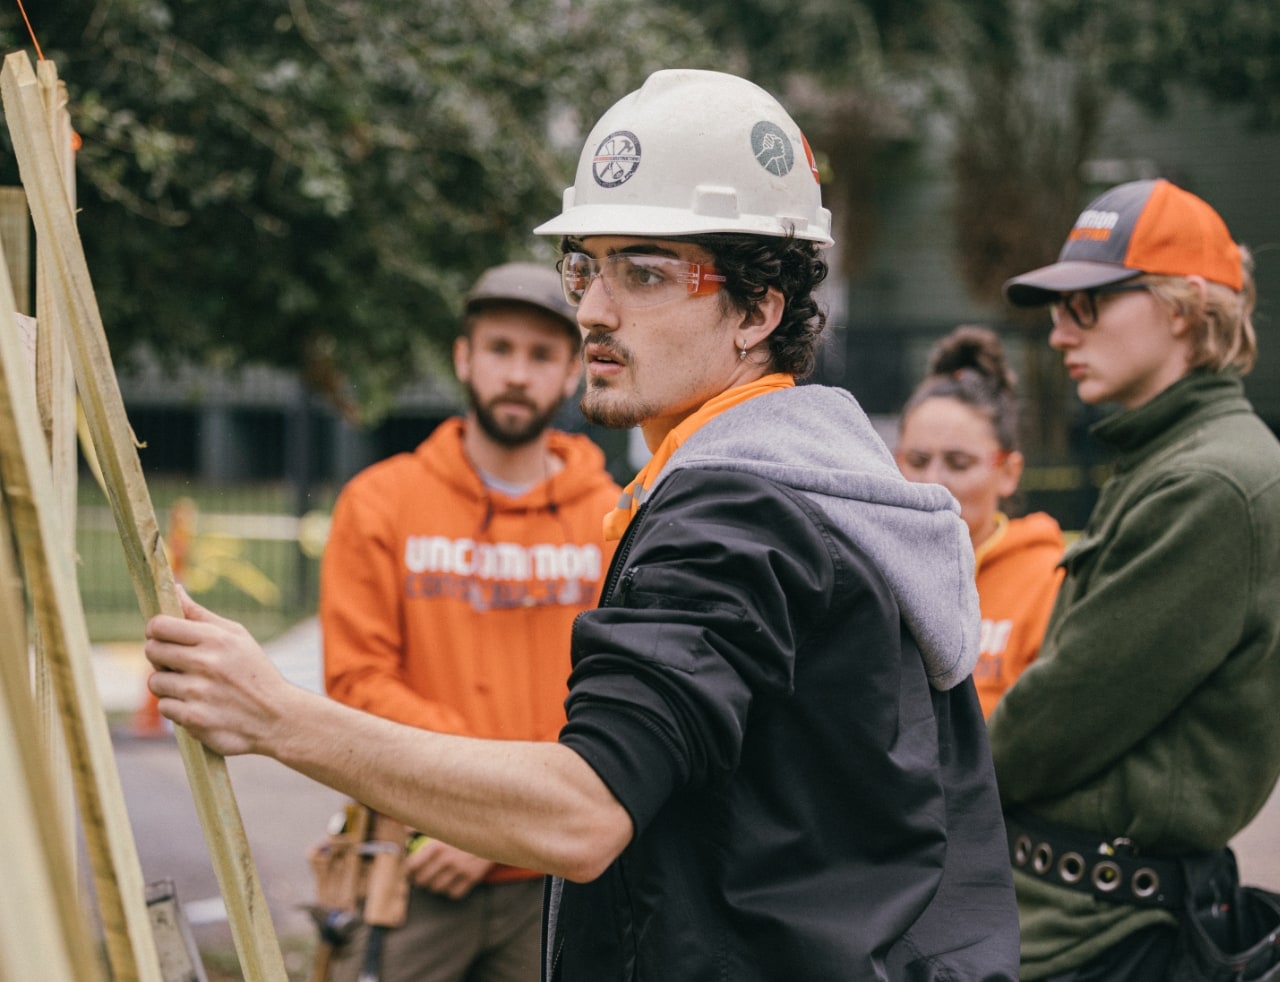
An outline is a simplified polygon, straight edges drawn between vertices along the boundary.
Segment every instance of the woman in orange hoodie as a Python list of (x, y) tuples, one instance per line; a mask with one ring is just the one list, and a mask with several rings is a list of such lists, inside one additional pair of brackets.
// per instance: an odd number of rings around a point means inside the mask
[(896, 456), (901, 471), (911, 481), (943, 484), (957, 500), (975, 550), (976, 579), (982, 617), (981, 652), (973, 674), (984, 716), (989, 716), (1001, 696), (1036, 656), (1061, 578), (1058, 562), (1065, 548), (1058, 522), (1043, 511), (1012, 519), (1000, 510), (1001, 503), (1016, 491), (1025, 461), (1018, 449), (1018, 417), (1014, 375), (1007, 364), (1003, 347), (994, 332), (978, 326), (960, 326), (938, 342), (930, 352), (927, 372), (902, 410)]

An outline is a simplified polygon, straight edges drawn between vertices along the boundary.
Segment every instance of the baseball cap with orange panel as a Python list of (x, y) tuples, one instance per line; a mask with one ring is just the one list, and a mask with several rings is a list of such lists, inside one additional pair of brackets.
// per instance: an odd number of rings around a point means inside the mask
[(1198, 275), (1236, 290), (1242, 289), (1243, 275), (1241, 253), (1222, 218), (1205, 201), (1165, 179), (1133, 181), (1112, 188), (1091, 202), (1078, 218), (1060, 252), (1057, 262), (1014, 277), (1004, 284), (1005, 296), (1016, 307), (1036, 307), (1054, 302), (1062, 293), (1105, 286), (1146, 274), (1183, 276)]

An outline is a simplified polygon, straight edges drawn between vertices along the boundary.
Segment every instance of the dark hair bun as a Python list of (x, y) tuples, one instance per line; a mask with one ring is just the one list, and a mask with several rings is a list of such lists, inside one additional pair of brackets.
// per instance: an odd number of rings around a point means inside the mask
[(975, 325), (961, 325), (935, 343), (930, 351), (927, 364), (927, 374), (957, 377), (963, 372), (969, 371), (983, 377), (995, 392), (1013, 394), (1016, 384), (1016, 375), (1008, 365), (1003, 346), (995, 332), (987, 328)]

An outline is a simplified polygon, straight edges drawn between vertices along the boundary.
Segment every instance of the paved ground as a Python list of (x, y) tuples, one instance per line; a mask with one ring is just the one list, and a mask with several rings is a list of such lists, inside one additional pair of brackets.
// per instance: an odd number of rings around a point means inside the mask
[[(201, 949), (230, 950), (231, 942), (220, 897), (175, 742), (171, 737), (140, 739), (129, 736), (127, 724), (113, 727), (118, 766), (145, 880), (172, 879)], [(322, 836), (327, 819), (343, 804), (341, 796), (265, 758), (229, 758), (228, 767), (248, 839), (278, 935), (287, 951), (289, 939), (311, 940), (311, 920), (300, 907), (312, 898), (312, 882), (305, 858), (306, 848)], [(1280, 789), (1258, 817), (1234, 842), (1245, 881), (1280, 890)], [(136, 645), (96, 649), (95, 672), (105, 708), (116, 715), (134, 709), (142, 696), (146, 666)], [(306, 622), (269, 645), (268, 650), (285, 675), (301, 685), (319, 690), (319, 635), (314, 622)]]

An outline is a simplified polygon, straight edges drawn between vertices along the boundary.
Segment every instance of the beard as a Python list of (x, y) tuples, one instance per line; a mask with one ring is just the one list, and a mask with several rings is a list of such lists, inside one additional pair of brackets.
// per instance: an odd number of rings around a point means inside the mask
[(580, 401), (580, 408), (583, 415), (589, 422), (613, 429), (628, 429), (638, 425), (656, 414), (656, 410), (637, 400), (628, 400), (620, 395), (611, 399), (611, 391), (607, 382), (589, 382)]
[[(585, 419), (591, 423), (613, 429), (628, 429), (636, 426), (657, 414), (657, 407), (616, 389), (622, 383), (591, 376), (589, 372), (579, 407)], [(591, 331), (584, 340), (584, 351), (589, 345), (625, 365), (634, 366), (634, 355), (610, 334), (602, 331)]]
[[(538, 439), (549, 426), (564, 401), (563, 397), (544, 407), (540, 407), (526, 397), (507, 394), (498, 396), (486, 403), (482, 402), (474, 388), (468, 384), (466, 388), (470, 405), (480, 428), (489, 438), (499, 445), (508, 448), (522, 447)], [(529, 407), (534, 412), (526, 420), (514, 421), (501, 419), (492, 407), (503, 402), (515, 402)]]

